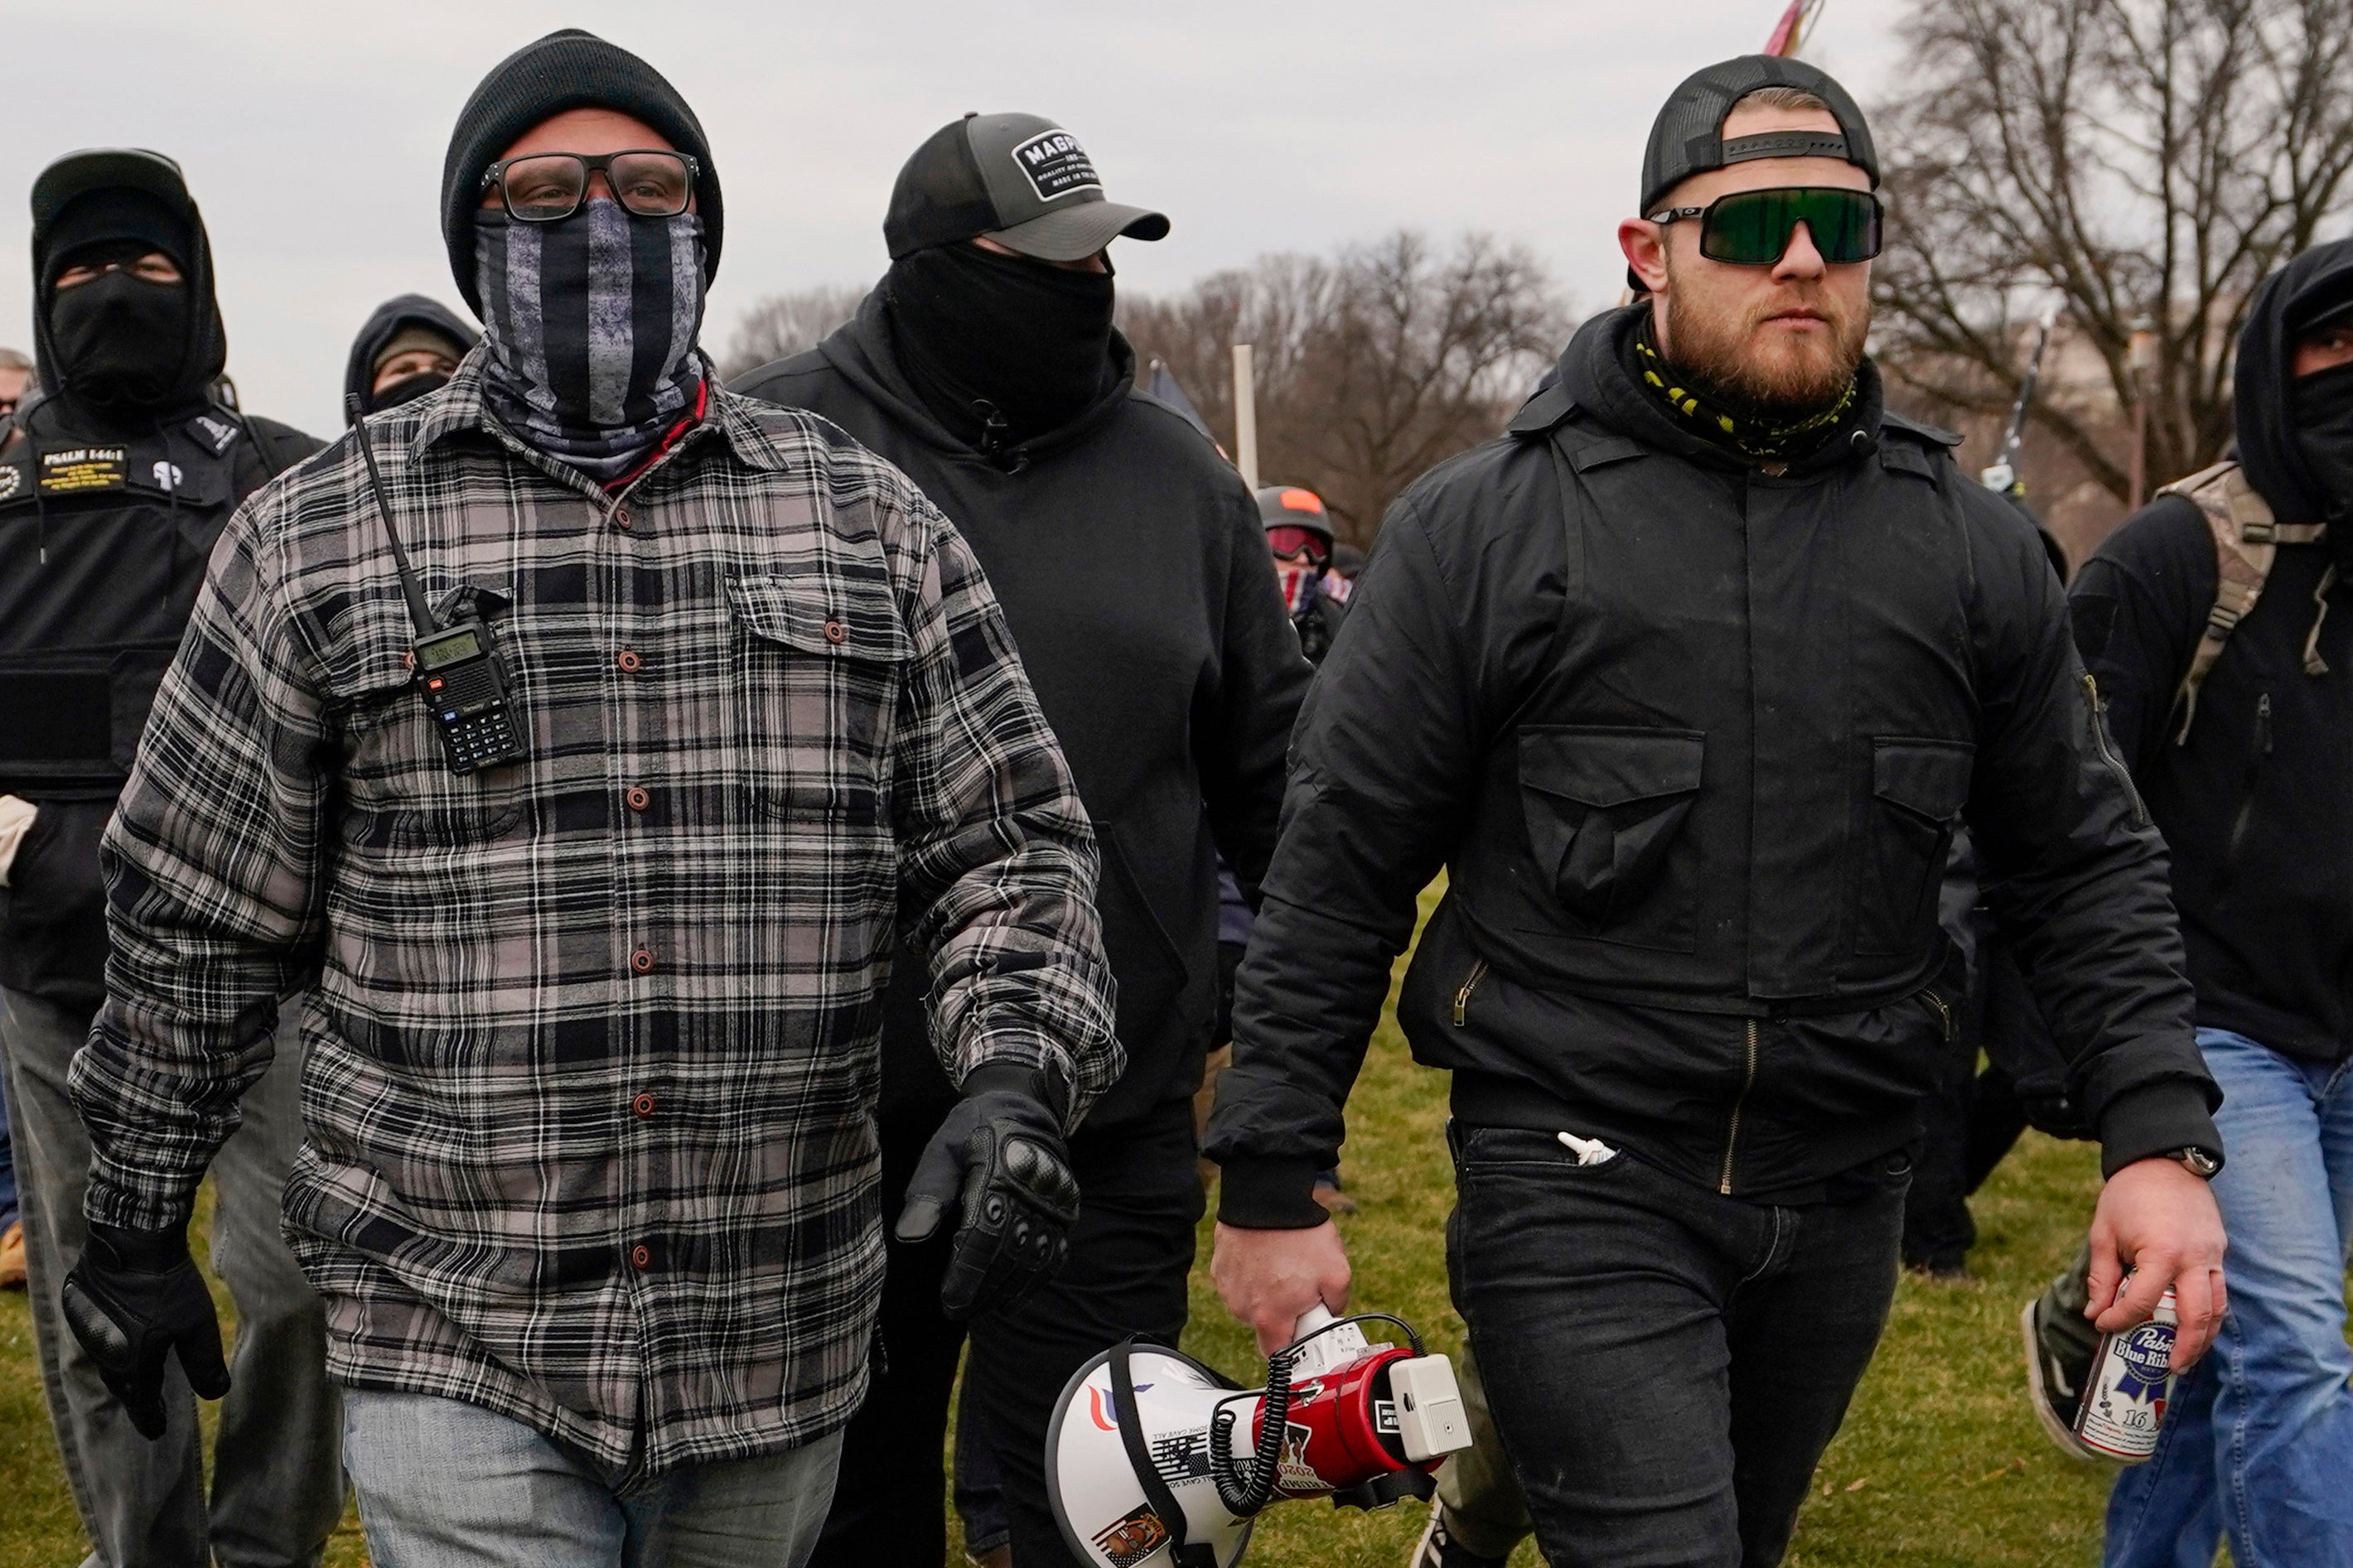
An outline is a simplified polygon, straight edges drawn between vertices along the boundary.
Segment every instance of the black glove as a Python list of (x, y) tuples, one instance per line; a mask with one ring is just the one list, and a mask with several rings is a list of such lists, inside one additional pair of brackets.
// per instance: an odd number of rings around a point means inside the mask
[(893, 1233), (902, 1243), (919, 1244), (935, 1236), (951, 1206), (961, 1201), (961, 1210), (941, 1289), (942, 1310), (953, 1321), (1009, 1308), (1060, 1270), (1068, 1254), (1067, 1232), (1078, 1215), (1080, 1195), (1061, 1133), (1059, 1083), (1028, 1068), (985, 1065), (964, 1080), (965, 1098), (949, 1114), (921, 1155)]
[(223, 1397), (230, 1387), (212, 1296), (188, 1253), (184, 1228), (140, 1231), (91, 1223), (85, 1249), (60, 1289), (63, 1316), (75, 1337), (96, 1363), (106, 1387), (121, 1401), (134, 1427), (148, 1439), (161, 1438), (166, 1426), (163, 1392), (165, 1352), (177, 1350), (183, 1369), (195, 1392), (209, 1400)]

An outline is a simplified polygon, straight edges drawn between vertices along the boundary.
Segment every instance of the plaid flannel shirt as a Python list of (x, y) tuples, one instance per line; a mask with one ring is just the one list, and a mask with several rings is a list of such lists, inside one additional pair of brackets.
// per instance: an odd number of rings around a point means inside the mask
[(71, 1079), (96, 1148), (86, 1212), (97, 1222), (175, 1226), (267, 1058), (273, 998), (304, 987), (306, 1135), (284, 1202), (289, 1239), (329, 1306), (331, 1369), (342, 1382), (459, 1397), (509, 1415), (608, 1462), (651, 1470), (784, 1448), (844, 1425), (861, 1396), (882, 1268), (874, 1120), (881, 1001), (895, 946), (930, 961), (934, 1044), (953, 1078), (986, 1061), (1059, 1066), (1072, 1083), (1072, 1121), (1122, 1068), (1092, 895), (1097, 863), (1089, 823), (981, 572), (956, 532), (902, 473), (815, 416), (713, 390), (704, 421), (618, 496), (525, 449), (482, 412), (478, 351), (444, 392), (368, 421), (404, 541), (437, 608), (482, 612), (501, 645), (529, 760), (461, 778), (450, 773), (405, 663), (412, 637), (383, 524), (351, 437), (256, 495), (227, 526), (104, 846), (113, 935), (108, 1000)]

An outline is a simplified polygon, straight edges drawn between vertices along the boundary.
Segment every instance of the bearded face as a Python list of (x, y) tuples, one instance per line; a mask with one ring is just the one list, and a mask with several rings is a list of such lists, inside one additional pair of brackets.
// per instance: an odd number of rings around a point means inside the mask
[(1667, 250), (1666, 337), (1675, 366), (1716, 394), (1733, 414), (1770, 425), (1794, 423), (1830, 406), (1845, 392), (1862, 361), (1870, 322), (1869, 298), (1860, 289), (1838, 287), (1833, 274), (1862, 272), (1862, 267), (1834, 268), (1817, 277), (1768, 277), (1763, 268), (1728, 267)]

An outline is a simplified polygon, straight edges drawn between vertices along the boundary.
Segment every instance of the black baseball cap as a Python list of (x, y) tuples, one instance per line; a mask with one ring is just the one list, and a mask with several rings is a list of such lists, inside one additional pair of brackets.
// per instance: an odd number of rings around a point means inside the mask
[[(1847, 91), (1827, 73), (1801, 60), (1750, 54), (1710, 66), (1690, 76), (1674, 90), (1654, 121), (1643, 160), (1640, 214), (1646, 217), (1658, 209), (1672, 188), (1690, 176), (1740, 162), (1770, 157), (1820, 156), (1839, 159), (1863, 169), (1874, 189), (1880, 184), (1880, 165), (1864, 116)], [(1839, 127), (1839, 131), (1784, 131), (1735, 138), (1726, 142), (1720, 132), (1734, 105), (1751, 92), (1776, 86), (1800, 89), (1824, 100)]]
[(1121, 236), (1151, 241), (1164, 237), (1171, 226), (1164, 214), (1108, 201), (1092, 162), (1071, 132), (1049, 119), (1023, 113), (970, 114), (934, 132), (905, 163), (895, 182), (883, 229), (892, 259), (923, 249), (985, 236), (1023, 255), (1050, 261), (1076, 261), (1095, 254)]
[(69, 256), (90, 246), (128, 240), (149, 246), (171, 257), (185, 270), (193, 266), (200, 218), (177, 163), (167, 156), (143, 148), (82, 149), (57, 159), (37, 177), (30, 195), (37, 282), (44, 290)]

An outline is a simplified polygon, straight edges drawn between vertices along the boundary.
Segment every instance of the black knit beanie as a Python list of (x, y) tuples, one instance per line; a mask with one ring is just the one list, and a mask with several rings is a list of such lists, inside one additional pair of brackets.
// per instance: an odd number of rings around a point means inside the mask
[(442, 189), (442, 226), (454, 279), (468, 305), (480, 316), (483, 308), (477, 293), (473, 217), (481, 201), (480, 178), (485, 169), (527, 131), (554, 115), (575, 108), (597, 107), (630, 114), (662, 134), (675, 147), (698, 160), (695, 191), (702, 227), (706, 280), (716, 272), (724, 226), (721, 189), (704, 132), (692, 110), (670, 83), (641, 58), (580, 29), (562, 29), (531, 43), (501, 60), (480, 83), (459, 113), (445, 161)]

